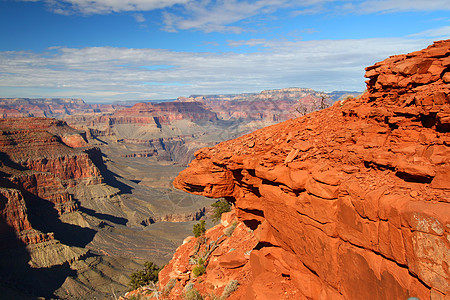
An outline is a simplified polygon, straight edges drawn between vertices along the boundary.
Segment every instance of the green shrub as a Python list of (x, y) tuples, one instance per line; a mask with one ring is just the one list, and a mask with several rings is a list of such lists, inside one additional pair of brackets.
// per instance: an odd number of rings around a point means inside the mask
[(193, 226), (193, 232), (195, 237), (199, 237), (203, 235), (206, 231), (205, 225), (205, 221), (203, 220), (201, 220), (201, 221)]
[(187, 300), (202, 300), (204, 299), (202, 295), (201, 295), (197, 289), (193, 288), (191, 289), (185, 293), (185, 297), (183, 297)]
[(129, 285), (133, 290), (139, 288), (139, 287), (148, 285), (150, 282), (154, 282), (158, 281), (158, 275), (161, 269), (155, 264), (152, 262), (148, 261), (144, 263), (144, 269), (136, 272), (132, 273), (130, 277), (130, 281)]
[(206, 270), (205, 266), (202, 264), (198, 264), (200, 265), (196, 265), (192, 270), (193, 275), (196, 277), (200, 276), (204, 274)]
[(196, 278), (197, 277), (200, 276), (204, 274), (206, 270), (204, 263), (206, 262), (204, 260), (201, 256), (197, 261), (197, 265), (193, 268), (192, 272)]
[(224, 199), (222, 199), (210, 205), (214, 208), (214, 212), (212, 218), (213, 221), (216, 222), (220, 220), (222, 214), (231, 210), (231, 204), (227, 201)]
[(239, 284), (238, 280), (231, 280), (226, 286), (220, 298), (218, 299), (223, 300), (224, 300), (228, 298), (239, 286)]

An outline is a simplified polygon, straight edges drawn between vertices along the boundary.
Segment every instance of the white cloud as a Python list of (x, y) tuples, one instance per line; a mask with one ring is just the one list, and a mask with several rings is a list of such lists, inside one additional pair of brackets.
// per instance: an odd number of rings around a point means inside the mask
[(281, 9), (288, 8), (292, 10), (289, 17), (294, 17), (304, 15), (327, 14), (360, 14), (383, 13), (392, 13), (410, 11), (446, 11), (450, 10), (450, 0), (370, 0), (360, 1), (338, 0), (304, 0), (300, 1), (290, 0), (259, 0), (253, 1), (224, 0), (220, 1), (190, 1), (182, 6), (182, 8), (176, 13), (163, 12), (163, 17), (166, 31), (188, 30), (192, 29), (199, 30), (206, 32), (225, 32), (240, 33), (248, 29), (236, 25), (239, 21), (250, 20), (254, 18), (265, 17), (272, 15)]
[(54, 48), (45, 53), (23, 52), (9, 51), (0, 53), (0, 95), (4, 97), (24, 97), (23, 91), (40, 97), (64, 95), (83, 98), (89, 101), (105, 101), (127, 99), (161, 99), (200, 94), (246, 92), (259, 91), (264, 89), (290, 87), (308, 87), (320, 90), (364, 90), (364, 68), (391, 55), (410, 52), (426, 47), (432, 41), (423, 39), (391, 39), (300, 41), (257, 40), (257, 43), (264, 43), (267, 51), (252, 53), (207, 53), (179, 52), (157, 49), (140, 49), (97, 47), (79, 49), (71, 48)]
[[(40, 0), (45, 2), (52, 11), (59, 14), (68, 14), (79, 13), (88, 15), (97, 14), (107, 14), (115, 12), (141, 12), (162, 9), (163, 27), (166, 31), (172, 32), (180, 30), (198, 30), (206, 32), (225, 32), (240, 33), (248, 29), (237, 24), (242, 21), (251, 21), (259, 18), (274, 17), (275, 13), (286, 8), (291, 9), (290, 18), (302, 15), (327, 14), (354, 14), (391, 13), (409, 11), (450, 11), (450, 0), (362, 0), (233, 0)], [(143, 22), (143, 14), (136, 14), (135, 17), (138, 22)], [(35, 2), (39, 0), (21, 0)]]
[(165, 13), (164, 16), (165, 28), (169, 31), (192, 29), (198, 29), (207, 32), (230, 32), (239, 33), (244, 30), (239, 27), (230, 25), (239, 21), (262, 14), (267, 14), (275, 11), (282, 7), (288, 5), (289, 1), (285, 0), (269, 0), (247, 1), (228, 0), (226, 1), (192, 1), (186, 4), (181, 14)]
[(243, 40), (231, 41), (233, 40), (228, 41), (228, 45), (231, 47), (250, 46), (252, 47), (257, 46), (263, 46), (269, 43), (268, 42), (268, 41), (264, 39), (251, 39), (249, 40)]
[(422, 32), (410, 35), (410, 36), (427, 37), (432, 37), (437, 38), (435, 37), (444, 38), (450, 38), (450, 26), (446, 26), (438, 28), (423, 31)]
[(79, 13), (91, 15), (92, 14), (106, 14), (114, 12), (135, 11), (148, 11), (170, 7), (177, 4), (185, 4), (190, 0), (42, 0), (56, 13), (64, 14), (75, 13)]
[(143, 14), (139, 13), (138, 14), (134, 14), (133, 16), (137, 22), (142, 23), (146, 21), (146, 20)]
[(391, 13), (395, 12), (418, 11), (446, 11), (450, 10), (450, 0), (426, 0), (428, 1), (420, 0), (368, 0), (356, 6), (358, 11), (361, 13), (369, 13), (380, 12)]

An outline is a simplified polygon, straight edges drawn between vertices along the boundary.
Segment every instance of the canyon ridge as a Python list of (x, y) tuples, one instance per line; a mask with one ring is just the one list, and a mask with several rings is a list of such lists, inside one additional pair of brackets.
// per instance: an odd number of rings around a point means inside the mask
[[(159, 298), (180, 299), (187, 295), (200, 299), (405, 299), (448, 299), (450, 294), (449, 260), (450, 194), (450, 40), (436, 42), (425, 49), (407, 54), (396, 55), (366, 68), (367, 90), (362, 96), (337, 102), (332, 107), (283, 122), (196, 152), (196, 159), (174, 179), (174, 186), (193, 194), (225, 199), (234, 205), (232, 211), (222, 215), (221, 223), (206, 231), (204, 236), (186, 238), (170, 262), (159, 274)], [(151, 289), (145, 287), (127, 294), (126, 298), (144, 296), (148, 299), (155, 295)]]

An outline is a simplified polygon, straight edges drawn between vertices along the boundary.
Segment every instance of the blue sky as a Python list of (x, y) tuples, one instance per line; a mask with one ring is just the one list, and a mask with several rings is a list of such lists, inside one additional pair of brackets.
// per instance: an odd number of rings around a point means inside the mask
[(361, 0), (357, 1), (309, 0), (194, 1), (184, 0), (0, 0), (0, 97), (54, 97), (81, 98), (88, 102), (108, 102), (118, 100), (146, 100), (167, 99), (198, 94), (257, 92), (266, 89), (293, 87), (305, 87), (323, 91), (364, 89), (364, 68), (391, 55), (410, 52), (421, 49), (437, 40), (450, 38), (450, 0)]

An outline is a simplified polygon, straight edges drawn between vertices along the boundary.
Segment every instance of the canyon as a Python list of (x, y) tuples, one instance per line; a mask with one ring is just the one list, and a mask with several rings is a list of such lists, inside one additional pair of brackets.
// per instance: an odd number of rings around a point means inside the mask
[[(0, 230), (1, 246), (0, 273), (2, 297), (30, 299), (37, 297), (70, 299), (112, 297), (126, 291), (130, 273), (141, 267), (144, 261), (151, 260), (160, 265), (168, 262), (176, 248), (191, 231), (194, 222), (209, 215), (212, 201), (202, 196), (191, 195), (173, 188), (171, 182), (191, 159), (196, 150), (298, 115), (297, 107), (301, 102), (312, 111), (319, 101), (321, 93), (306, 89), (291, 88), (244, 95), (219, 95), (182, 97), (172, 102), (152, 103), (88, 104), (76, 99), (0, 99), (1, 116), (0, 121)], [(348, 93), (333, 94), (340, 98)], [(221, 108), (220, 102), (228, 103)]]
[[(450, 254), (450, 40), (436, 42), (425, 49), (407, 54), (396, 55), (366, 68), (367, 90), (362, 96), (339, 101), (328, 108), (258, 130), (240, 137), (198, 150), (194, 161), (174, 179), (174, 186), (192, 194), (225, 199), (233, 204), (233, 211), (222, 215), (221, 223), (211, 228), (201, 237), (187, 237), (169, 262), (159, 274), (159, 298), (180, 299), (188, 293), (207, 299), (312, 299), (406, 299), (410, 297), (421, 299), (448, 299), (450, 292), (449, 260)], [(125, 297), (155, 297), (154, 290), (145, 287), (129, 293)]]
[[(85, 131), (75, 130), (64, 121), (38, 117), (0, 119), (0, 236), (2, 241), (0, 262), (2, 296), (34, 299), (35, 296), (70, 299), (112, 296), (115, 293), (122, 293), (128, 289), (129, 275), (149, 259), (161, 265), (168, 261), (176, 247), (192, 228), (192, 222), (204, 216), (212, 202), (203, 197), (186, 195), (186, 193), (168, 187), (168, 178), (173, 178), (183, 167), (156, 164), (150, 167), (151, 161), (143, 164), (138, 161), (148, 158), (123, 158), (121, 157), (115, 161), (102, 158), (104, 155), (99, 148), (91, 145)], [(125, 168), (120, 163), (120, 158), (126, 160)], [(112, 171), (120, 170), (120, 175)]]

